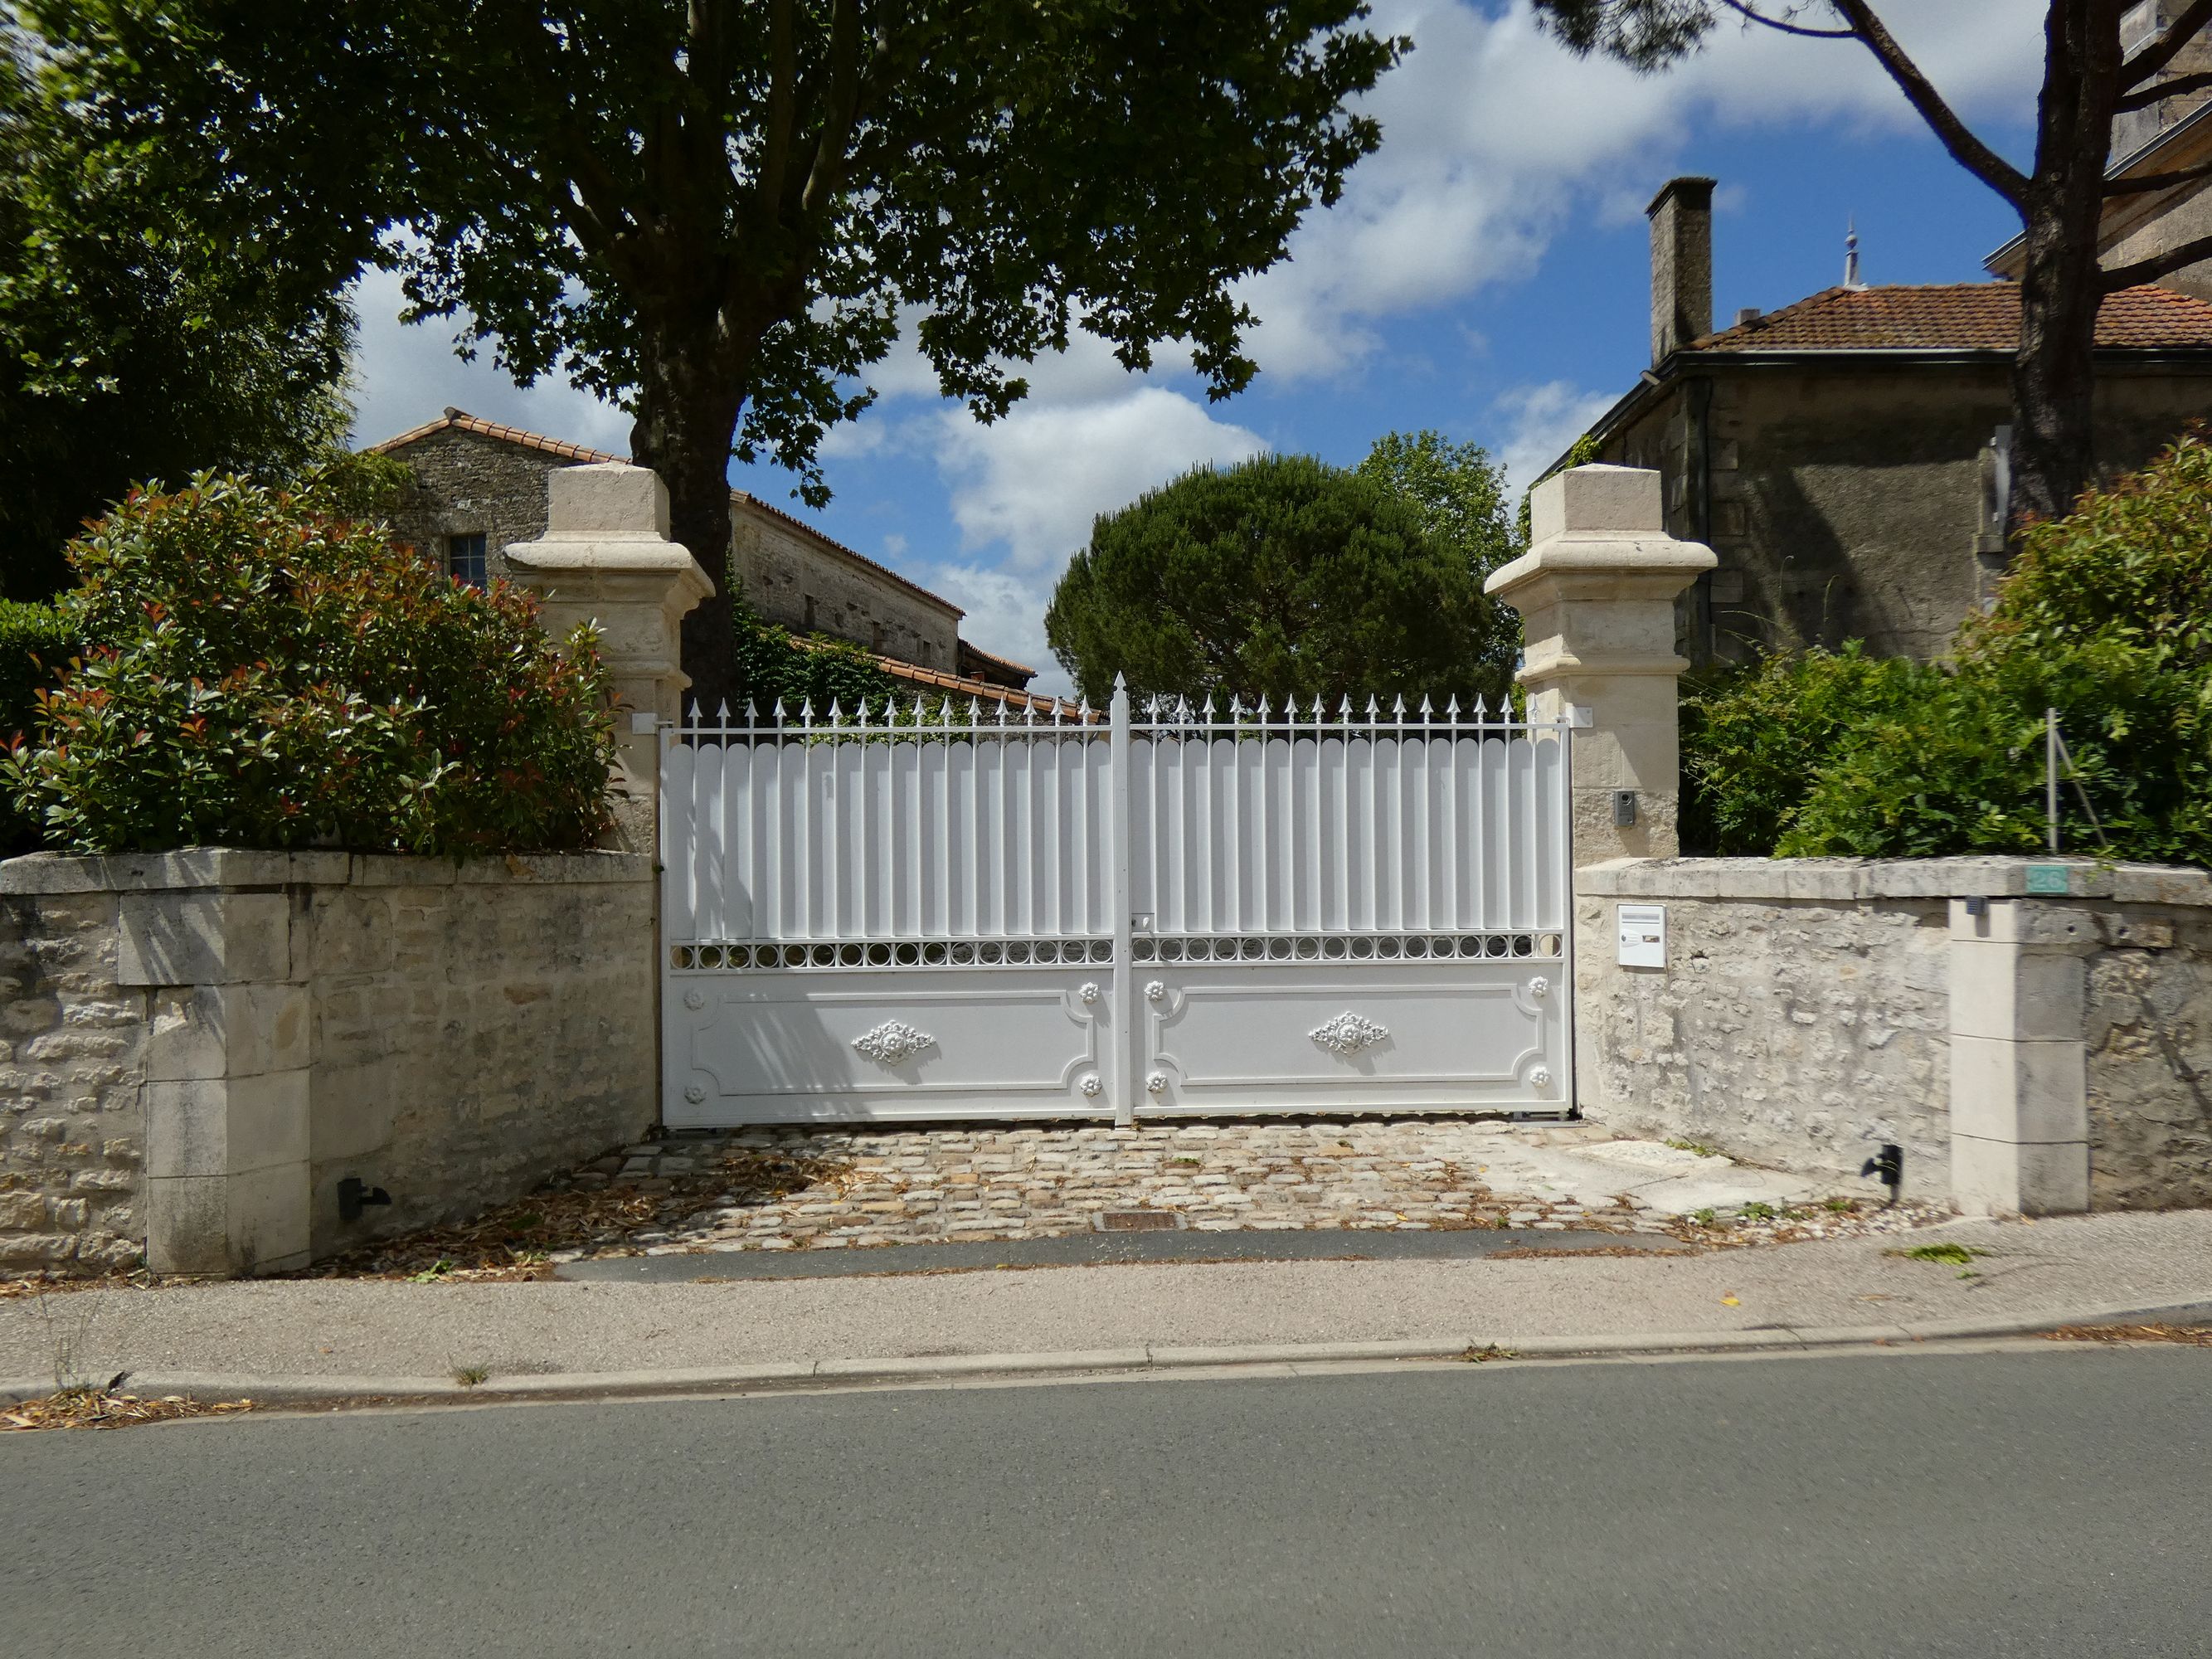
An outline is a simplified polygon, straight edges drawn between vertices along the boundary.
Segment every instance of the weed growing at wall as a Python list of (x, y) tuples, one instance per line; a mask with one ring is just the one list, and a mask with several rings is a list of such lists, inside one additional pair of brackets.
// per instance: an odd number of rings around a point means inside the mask
[(85, 645), (58, 689), (37, 693), (34, 732), (0, 763), (0, 778), (51, 847), (94, 853), (198, 845), (349, 848), (452, 855), (590, 847), (605, 828), (605, 792), (612, 751), (606, 676), (586, 629), (558, 652), (541, 635), (527, 599), (503, 586), (484, 593), (453, 581), (372, 526), (324, 515), (301, 500), (234, 479), (203, 477), (177, 494), (136, 493), (68, 550), (78, 586), (56, 603), (60, 628)]
[(2056, 708), (2079, 775), (2061, 798), (2063, 849), (2164, 862), (2212, 863), (2212, 445), (2192, 435), (2119, 487), (2087, 495), (2073, 515), (2033, 528), (1991, 613), (1962, 627), (1951, 666), (1867, 659), (1854, 650), (1768, 658), (1692, 691), (1685, 702), (1686, 843), (1723, 854), (1928, 856), (1968, 853), (2033, 854), (2045, 846), (2044, 714)]

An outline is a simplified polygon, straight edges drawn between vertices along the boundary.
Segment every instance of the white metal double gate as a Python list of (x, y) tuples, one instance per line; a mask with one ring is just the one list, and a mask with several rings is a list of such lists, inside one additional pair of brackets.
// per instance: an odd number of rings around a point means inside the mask
[(1256, 1112), (1569, 1108), (1571, 1030), (1568, 743), (1564, 727), (1449, 710), (1152, 708), (1139, 718), (1118, 693), (1106, 718), (986, 718), (975, 705), (757, 719), (664, 728), (661, 765), (665, 1121), (672, 1127), (845, 1120), (1166, 1115)]

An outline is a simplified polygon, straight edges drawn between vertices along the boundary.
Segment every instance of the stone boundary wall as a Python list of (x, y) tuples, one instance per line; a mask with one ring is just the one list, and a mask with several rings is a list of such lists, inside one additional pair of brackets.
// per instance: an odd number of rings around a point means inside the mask
[[(1790, 1168), (1852, 1177), (1883, 1141), (1905, 1148), (1905, 1193), (2002, 1213), (2212, 1205), (2212, 877), (2202, 871), (2067, 860), (1619, 860), (1577, 872), (1577, 1083), (1581, 1109), (1593, 1119)], [(1618, 964), (1615, 906), (1625, 900), (1667, 907), (1668, 965), (1653, 969)]]
[[(640, 1133), (657, 1115), (653, 883), (651, 860), (620, 853), (505, 858), (478, 861), (202, 849), (137, 857), (28, 856), (0, 866), (0, 1271), (100, 1271), (142, 1258), (157, 1272), (228, 1273), (295, 1268), (362, 1239), (471, 1213), (527, 1190), (547, 1174)], [(342, 1219), (337, 1187), (351, 1176), (393, 1200)]]

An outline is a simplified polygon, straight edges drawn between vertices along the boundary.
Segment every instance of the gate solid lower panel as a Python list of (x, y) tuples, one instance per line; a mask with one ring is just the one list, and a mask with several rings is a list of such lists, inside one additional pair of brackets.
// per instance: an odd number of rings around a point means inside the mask
[(1103, 1081), (1108, 1058), (1108, 998), (1100, 976), (1080, 969), (942, 969), (926, 973), (774, 971), (672, 976), (665, 1014), (671, 1085), (666, 1119), (672, 1127), (696, 1127), (836, 1120), (935, 1120), (1111, 1115)]
[(1562, 1052), (1561, 988), (1558, 963), (1521, 961), (1510, 963), (1401, 963), (1389, 968), (1210, 964), (1159, 970), (1144, 987), (1141, 1116), (1243, 1112), (1516, 1109), (1539, 1110), (1565, 1103), (1551, 1056)]

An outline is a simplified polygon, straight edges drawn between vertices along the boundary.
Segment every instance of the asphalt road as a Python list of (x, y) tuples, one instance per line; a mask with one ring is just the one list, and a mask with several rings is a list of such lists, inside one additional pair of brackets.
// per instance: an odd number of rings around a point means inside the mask
[(214, 1420), (125, 1431), (1, 1437), (0, 1650), (13, 1659), (156, 1653), (167, 1659), (412, 1656), (1977, 1656), (2212, 1655), (2212, 1350), (2081, 1350), (2046, 1345), (2007, 1352), (1547, 1366), (1506, 1364), (1396, 1372)]

